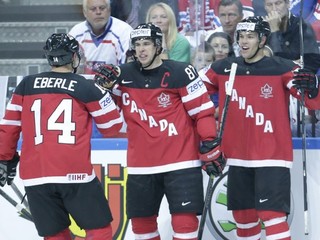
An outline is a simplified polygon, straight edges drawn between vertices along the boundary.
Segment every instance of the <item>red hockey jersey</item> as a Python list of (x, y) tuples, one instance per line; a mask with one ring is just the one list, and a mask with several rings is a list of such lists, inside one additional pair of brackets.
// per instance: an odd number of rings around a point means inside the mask
[(90, 81), (81, 76), (71, 73), (64, 73), (46, 72), (25, 77), (16, 88), (11, 100), (8, 104), (4, 118), (0, 122), (0, 160), (10, 160), (15, 153), (20, 134), (22, 130), (22, 144), (20, 166), (20, 174), (25, 186), (37, 185), (47, 183), (90, 182), (95, 176), (90, 160), (90, 145), (93, 117), (99, 130), (105, 135), (114, 134), (119, 131), (122, 125), (122, 119), (110, 95)]
[(200, 140), (206, 140), (213, 139), (216, 135), (216, 128), (214, 116), (214, 106), (210, 99), (204, 84), (193, 67), (185, 63), (169, 60), (165, 60), (161, 66), (151, 70), (141, 70), (138, 62), (134, 62), (126, 64), (120, 66), (121, 72), (119, 86), (113, 91), (118, 98), (117, 102), (122, 110), (127, 125), (128, 147), (127, 158), (128, 174), (149, 174), (158, 173), (193, 167), (199, 167), (201, 163), (198, 157)]
[[(293, 74), (292, 71), (296, 66), (292, 61), (283, 59), (276, 57), (271, 58), (265, 57), (256, 63), (250, 64), (245, 63), (243, 57), (237, 58), (229, 58), (213, 63), (202, 78), (208, 89), (209, 93), (219, 92), (219, 102), (223, 104), (225, 97), (225, 86), (229, 76), (231, 65), (233, 61), (238, 63), (236, 75), (222, 139), (222, 147), (227, 159), (228, 165), (250, 167), (265, 167), (269, 166), (292, 167), (293, 152), (291, 132), (288, 112), (289, 106), (289, 97), (291, 93), (295, 97), (300, 98), (296, 89), (292, 87)], [(305, 100), (306, 106), (312, 109), (320, 108), (320, 93), (316, 99), (309, 99), (306, 95)]]

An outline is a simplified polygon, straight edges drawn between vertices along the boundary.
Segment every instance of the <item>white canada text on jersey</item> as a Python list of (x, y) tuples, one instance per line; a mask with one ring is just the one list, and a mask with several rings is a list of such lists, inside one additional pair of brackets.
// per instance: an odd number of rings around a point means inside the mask
[(244, 97), (238, 96), (237, 90), (233, 88), (232, 92), (231, 101), (237, 101), (239, 105), (239, 109), (245, 111), (245, 117), (255, 119), (255, 125), (258, 126), (263, 126), (263, 132), (266, 133), (272, 133), (274, 132), (271, 120), (265, 119), (265, 115), (263, 113), (259, 112), (254, 112), (253, 106), (249, 104), (246, 103), (246, 97)]
[(140, 115), (140, 120), (143, 121), (147, 121), (149, 124), (150, 129), (151, 128), (155, 128), (153, 127), (159, 128), (160, 132), (167, 131), (169, 137), (170, 136), (179, 135), (174, 124), (175, 123), (169, 122), (165, 119), (161, 119), (158, 121), (151, 115), (147, 115), (145, 109), (138, 108), (138, 107), (135, 101), (131, 100), (130, 101), (130, 96), (127, 92), (122, 94), (122, 99), (123, 105), (128, 106), (130, 106), (130, 113), (134, 114), (136, 113)]

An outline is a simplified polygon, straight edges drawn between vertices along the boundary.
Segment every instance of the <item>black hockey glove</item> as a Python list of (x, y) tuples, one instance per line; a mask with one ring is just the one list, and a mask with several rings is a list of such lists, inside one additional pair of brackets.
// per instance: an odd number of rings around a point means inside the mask
[(112, 89), (116, 83), (120, 75), (121, 71), (119, 67), (112, 64), (106, 64), (100, 66), (95, 70), (96, 74), (95, 73), (94, 79), (95, 83), (104, 88), (109, 90), (113, 90)]
[(318, 80), (317, 76), (312, 72), (306, 69), (302, 69), (300, 68), (294, 71), (294, 77), (293, 86), (297, 89), (301, 91), (303, 90), (307, 93), (309, 98), (311, 99), (317, 97), (319, 89)]
[(213, 175), (217, 177), (221, 175), (226, 164), (226, 161), (223, 154), (220, 149), (220, 145), (221, 139), (217, 138), (211, 141), (204, 141), (201, 146), (200, 149), (200, 159), (202, 162), (202, 169), (206, 171), (209, 176)]
[(9, 186), (13, 182), (14, 178), (16, 175), (16, 171), (17, 165), (20, 159), (20, 157), (17, 152), (12, 159), (13, 160), (4, 161), (0, 161), (0, 186), (2, 187), (7, 183)]

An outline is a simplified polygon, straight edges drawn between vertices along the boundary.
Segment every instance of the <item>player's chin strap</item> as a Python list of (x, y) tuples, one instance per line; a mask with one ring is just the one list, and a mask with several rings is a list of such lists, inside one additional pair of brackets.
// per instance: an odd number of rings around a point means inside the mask
[[(146, 66), (142, 66), (142, 65), (139, 61), (140, 65), (140, 71), (141, 71), (147, 68), (152, 65), (157, 56), (161, 54), (162, 50), (162, 47), (160, 47), (159, 51), (156, 51), (156, 53), (155, 53), (153, 58), (150, 63)], [(158, 46), (157, 49), (158, 50)]]
[(263, 48), (263, 46), (260, 48), (261, 39), (260, 39), (258, 47), (253, 56), (248, 58), (248, 59), (252, 59), (256, 56), (259, 51), (259, 50)]

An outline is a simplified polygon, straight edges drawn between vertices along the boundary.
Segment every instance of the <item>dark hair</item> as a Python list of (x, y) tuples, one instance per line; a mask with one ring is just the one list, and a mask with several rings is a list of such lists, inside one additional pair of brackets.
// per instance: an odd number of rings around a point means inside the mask
[(237, 6), (239, 14), (242, 16), (243, 16), (243, 5), (240, 0), (221, 0), (218, 6), (218, 13), (219, 11), (220, 6), (229, 6), (235, 4)]
[(228, 56), (233, 56), (234, 54), (233, 48), (232, 41), (231, 37), (226, 33), (224, 32), (215, 32), (211, 34), (207, 40), (208, 43), (211, 44), (212, 40), (217, 37), (220, 37), (226, 39), (228, 43), (229, 47), (229, 51)]

